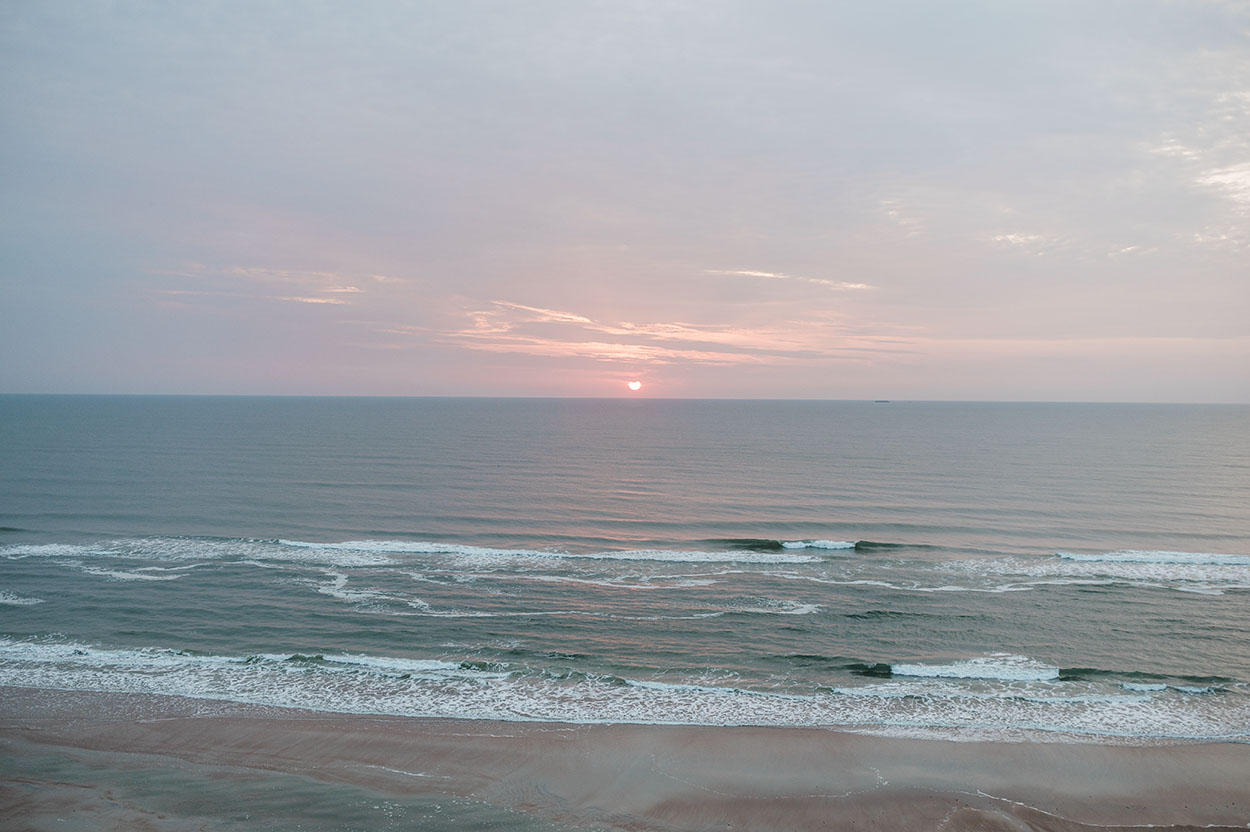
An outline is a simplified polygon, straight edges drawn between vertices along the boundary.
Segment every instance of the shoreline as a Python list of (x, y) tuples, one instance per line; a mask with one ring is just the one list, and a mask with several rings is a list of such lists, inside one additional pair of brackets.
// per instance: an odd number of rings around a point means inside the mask
[(176, 818), (126, 803), (124, 786), (102, 792), (97, 783), (41, 778), (23, 763), (48, 754), (92, 761), (80, 776), (148, 765), (179, 771), (195, 782), (206, 767), (225, 780), (285, 775), (352, 788), (385, 798), (443, 798), (485, 805), (565, 827), (633, 830), (774, 829), (1028, 829), (1075, 830), (1113, 826), (1247, 828), (1250, 817), (1250, 745), (1227, 743), (1133, 746), (1054, 743), (988, 743), (878, 737), (824, 728), (736, 727), (515, 722), (337, 714), (168, 696), (0, 687), (0, 743), (10, 760), (0, 778), (0, 818), (20, 819), (27, 829), (66, 828), (59, 815), (74, 807), (85, 828), (179, 828)]

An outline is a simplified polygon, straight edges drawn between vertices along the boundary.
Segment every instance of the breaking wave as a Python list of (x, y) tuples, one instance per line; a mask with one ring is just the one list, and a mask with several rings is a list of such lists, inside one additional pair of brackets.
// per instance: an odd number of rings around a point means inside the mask
[(1060, 674), (1059, 668), (1044, 664), (1023, 656), (1000, 653), (976, 657), (943, 664), (891, 664), (891, 674), (901, 676), (953, 678), (958, 679), (980, 679), (1010, 681), (1042, 681), (1058, 679)]
[(938, 665), (893, 665), (894, 678), (874, 679), (865, 673), (863, 684), (793, 692), (785, 687), (741, 685), (732, 676), (685, 678), (669, 674), (648, 677), (570, 669), (560, 664), (535, 666), (482, 661), (352, 654), (283, 653), (230, 656), (160, 648), (112, 649), (70, 642), (0, 640), (0, 684), (58, 689), (164, 694), (331, 712), (579, 723), (823, 726), (886, 734), (908, 731), (951, 739), (1002, 738), (1028, 732), (1036, 739), (1125, 738), (1148, 742), (1179, 739), (1244, 740), (1250, 732), (1250, 711), (1245, 694), (1201, 695), (1169, 686), (1141, 690), (1057, 681), (1058, 670), (1023, 657), (1001, 654)]
[(369, 540), (326, 543), (280, 540), (280, 544), (287, 547), (318, 551), (434, 555), (446, 555), (480, 559), (522, 558), (543, 559), (649, 561), (704, 563), (803, 563), (819, 560), (816, 556), (760, 551), (692, 551), (661, 549), (644, 549), (577, 553), (553, 550), (503, 549), (422, 541)]
[(1250, 566), (1250, 556), (1240, 555), (1142, 550), (1122, 550), (1099, 554), (1083, 554), (1064, 552), (1056, 552), (1058, 557), (1068, 560), (1082, 562), (1202, 565)]

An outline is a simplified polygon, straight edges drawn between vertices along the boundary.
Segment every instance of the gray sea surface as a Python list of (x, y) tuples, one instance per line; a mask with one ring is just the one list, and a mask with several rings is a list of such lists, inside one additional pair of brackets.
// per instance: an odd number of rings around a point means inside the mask
[(1247, 740), (1250, 720), (1250, 407), (1239, 406), (750, 401), (0, 396), (0, 684), (62, 689), (161, 693), (340, 712), (574, 722), (817, 725), (889, 735), (1102, 743)]

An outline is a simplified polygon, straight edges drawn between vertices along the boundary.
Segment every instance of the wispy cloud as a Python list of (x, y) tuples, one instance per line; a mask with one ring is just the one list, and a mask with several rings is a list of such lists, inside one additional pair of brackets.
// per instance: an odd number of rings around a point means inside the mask
[(1199, 184), (1217, 189), (1230, 199), (1246, 205), (1250, 205), (1250, 162), (1206, 171), (1198, 179)]
[(1062, 241), (1059, 237), (1049, 234), (1022, 232), (1009, 232), (990, 235), (989, 239), (995, 246), (1038, 257), (1048, 254), (1059, 246)]
[(493, 301), (489, 307), (466, 312), (470, 325), (443, 333), (441, 339), (470, 349), (558, 357), (587, 358), (602, 361), (661, 364), (764, 364), (862, 358), (874, 353), (906, 351), (906, 344), (900, 340), (849, 334), (825, 321), (780, 321), (768, 327), (694, 323), (681, 321), (640, 323), (596, 320), (581, 314), (505, 301)]
[[(214, 289), (158, 289), (161, 294), (210, 295), (229, 295), (259, 299), (337, 305), (343, 305), (353, 302), (344, 296), (364, 295), (366, 290), (359, 285), (361, 276), (379, 284), (395, 284), (404, 282), (401, 278), (382, 275), (359, 275), (336, 271), (309, 270), (239, 265), (213, 267), (200, 263), (188, 263), (176, 268), (152, 270), (156, 274), (167, 275), (197, 281), (202, 285), (212, 285)], [(269, 295), (266, 290), (298, 290), (298, 295)], [(221, 286), (231, 286), (232, 290), (222, 291)]]
[(533, 321), (547, 321), (584, 324), (595, 326), (594, 322), (590, 319), (581, 315), (502, 301), (491, 301), (495, 306), (531, 313), (533, 317), (527, 319)]
[(880, 200), (879, 206), (881, 213), (892, 223), (902, 229), (908, 238), (920, 236), (925, 230), (925, 223), (918, 217), (911, 213), (901, 201), (893, 199)]
[(717, 275), (795, 281), (818, 285), (841, 290), (865, 290), (875, 288), (869, 284), (857, 282), (838, 281), (777, 272), (742, 269), (705, 269), (703, 273)]

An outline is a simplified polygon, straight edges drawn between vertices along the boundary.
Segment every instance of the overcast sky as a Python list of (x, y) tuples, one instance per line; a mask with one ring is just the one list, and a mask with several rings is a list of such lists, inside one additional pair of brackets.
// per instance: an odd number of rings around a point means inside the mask
[(0, 392), (655, 396), (1134, 401), (1250, 401), (1250, 2), (644, 2), (59, 2), (8, 0), (0, 6)]

